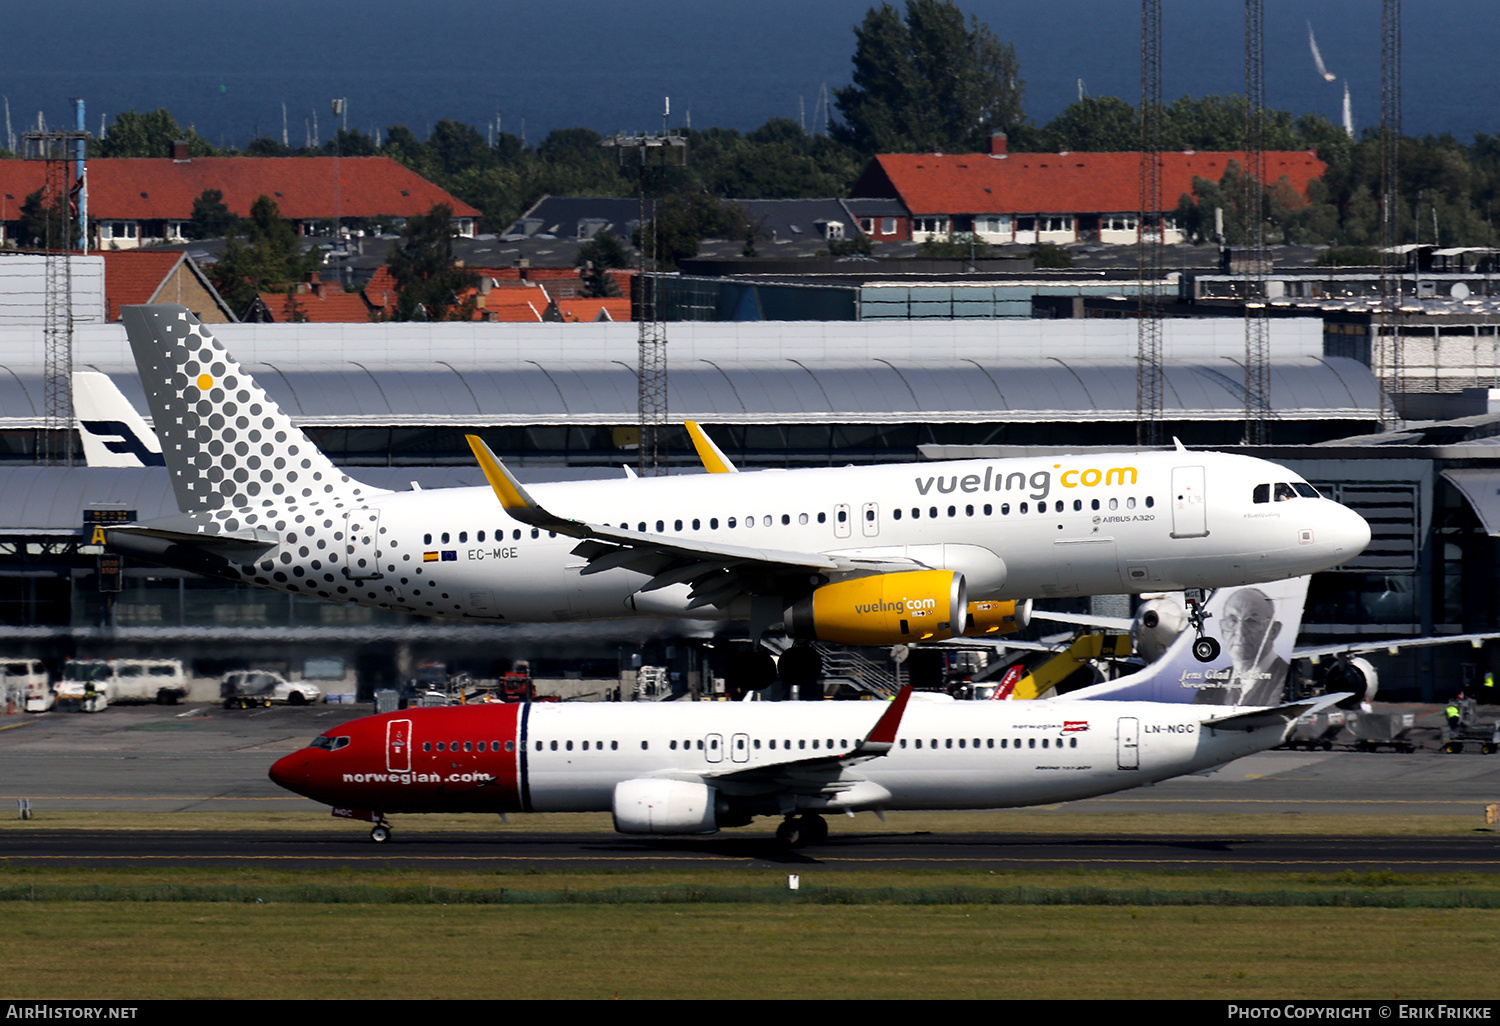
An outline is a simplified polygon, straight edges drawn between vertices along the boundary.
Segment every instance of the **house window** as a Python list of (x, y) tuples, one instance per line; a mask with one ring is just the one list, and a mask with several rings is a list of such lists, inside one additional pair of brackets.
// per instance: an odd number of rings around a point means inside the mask
[(979, 233), (994, 235), (998, 234), (1009, 235), (1011, 230), (1010, 219), (1007, 215), (986, 214), (977, 216), (975, 220), (976, 229)]
[(131, 221), (107, 221), (102, 223), (101, 230), (102, 238), (109, 240), (135, 240), (138, 236), (138, 223)]
[(894, 235), (897, 231), (897, 218), (893, 217), (882, 218), (881, 232), (885, 235)]
[(875, 228), (875, 218), (859, 218), (859, 225), (862, 232), (867, 235), (873, 235)]
[(913, 235), (925, 234), (946, 236), (949, 231), (949, 220), (944, 217), (925, 217), (913, 219)]

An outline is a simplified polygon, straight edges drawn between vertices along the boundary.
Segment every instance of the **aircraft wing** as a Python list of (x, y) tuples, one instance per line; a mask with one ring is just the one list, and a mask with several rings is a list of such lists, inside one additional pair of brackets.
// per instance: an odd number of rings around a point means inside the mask
[(738, 795), (790, 794), (812, 795), (835, 793), (851, 789), (859, 780), (846, 777), (845, 770), (866, 761), (883, 756), (894, 747), (897, 732), (913, 689), (908, 685), (901, 689), (885, 710), (868, 735), (845, 754), (792, 758), (776, 763), (764, 763), (751, 768), (717, 770), (701, 774), (701, 778), (728, 793)]
[(1134, 619), (1099, 615), (1050, 612), (1033, 608), (1031, 614), (1031, 619), (1070, 624), (1127, 632), (1131, 631), (1135, 624)]
[(1403, 648), (1426, 647), (1466, 642), (1478, 648), (1485, 641), (1500, 639), (1500, 631), (1435, 637), (1399, 638), (1320, 646), (1301, 646), (1293, 649), (1292, 657), (1316, 660), (1326, 656), (1356, 655), (1385, 651), (1393, 654)]
[(805, 579), (815, 573), (837, 576), (860, 572), (875, 573), (922, 567), (916, 560), (859, 558), (752, 547), (634, 531), (561, 517), (542, 507), (476, 435), (465, 437), (505, 511), (524, 524), (580, 540), (573, 552), (588, 562), (579, 572), (585, 575), (623, 567), (651, 578), (638, 590), (643, 593), (682, 583), (691, 587), (687, 609), (724, 602), (743, 594), (780, 594), (787, 578)]

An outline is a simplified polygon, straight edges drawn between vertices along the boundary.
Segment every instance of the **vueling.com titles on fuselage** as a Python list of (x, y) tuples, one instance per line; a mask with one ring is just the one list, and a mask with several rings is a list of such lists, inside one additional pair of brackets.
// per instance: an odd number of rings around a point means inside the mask
[[(919, 495), (926, 496), (935, 488), (938, 493), (949, 494), (956, 492), (977, 493), (1031, 489), (1028, 497), (1036, 501), (1047, 498), (1052, 487), (1053, 475), (1052, 470), (1040, 470), (1027, 474), (1018, 471), (1003, 475), (995, 472), (994, 468), (986, 467), (983, 477), (977, 474), (943, 476), (939, 475), (913, 479)], [(1135, 467), (1113, 467), (1102, 470), (1094, 468), (1063, 470), (1058, 479), (1059, 484), (1065, 488), (1129, 485), (1137, 484), (1137, 471)], [(1054, 464), (1053, 470), (1061, 470), (1061, 464)]]

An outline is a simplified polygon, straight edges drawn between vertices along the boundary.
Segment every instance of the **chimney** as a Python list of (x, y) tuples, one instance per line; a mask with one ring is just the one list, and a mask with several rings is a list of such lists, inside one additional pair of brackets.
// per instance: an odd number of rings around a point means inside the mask
[(990, 141), (990, 156), (1007, 156), (1008, 138), (1006, 133), (1000, 132), (992, 134)]
[(325, 298), (326, 284), (321, 281), (320, 275), (317, 271), (307, 272), (305, 280), (305, 287), (304, 291), (312, 293), (319, 299)]
[(183, 140), (173, 140), (170, 145), (170, 153), (172, 161), (183, 162), (190, 161), (189, 145), (187, 141)]

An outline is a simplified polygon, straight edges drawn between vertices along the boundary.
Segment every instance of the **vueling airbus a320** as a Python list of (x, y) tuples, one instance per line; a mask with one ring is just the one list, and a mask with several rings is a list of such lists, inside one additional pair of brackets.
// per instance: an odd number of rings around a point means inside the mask
[(427, 615), (498, 621), (549, 622), (636, 616), (748, 620), (753, 638), (781, 624), (792, 637), (873, 645), (999, 632), (1022, 621), (1030, 598), (1217, 587), (1281, 579), (1335, 567), (1364, 549), (1369, 525), (1283, 467), (1245, 456), (1183, 450), (1103, 456), (985, 460), (560, 483), (523, 488), (476, 436), (469, 441), (492, 487), (388, 492), (361, 484), (333, 465), (184, 307), (151, 304), (122, 312), (181, 512), (180, 516), (108, 530), (108, 547), (158, 563), (283, 591)]

